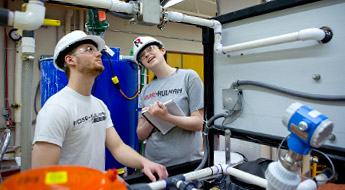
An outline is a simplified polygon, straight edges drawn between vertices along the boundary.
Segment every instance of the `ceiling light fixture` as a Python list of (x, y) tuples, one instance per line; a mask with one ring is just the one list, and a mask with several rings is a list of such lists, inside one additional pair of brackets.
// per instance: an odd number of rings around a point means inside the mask
[(163, 1), (162, 1), (161, 5), (165, 8), (167, 8), (177, 4), (178, 3), (182, 2), (184, 0), (165, 0)]

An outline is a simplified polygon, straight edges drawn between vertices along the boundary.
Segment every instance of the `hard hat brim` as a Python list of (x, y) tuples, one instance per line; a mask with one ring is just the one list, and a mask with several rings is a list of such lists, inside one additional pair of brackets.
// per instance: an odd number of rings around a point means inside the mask
[(67, 54), (68, 53), (80, 45), (84, 42), (86, 43), (91, 41), (94, 42), (100, 52), (105, 48), (105, 42), (101, 37), (93, 35), (87, 35), (87, 36), (77, 39), (79, 40), (74, 41), (69, 44), (63, 49), (61, 49), (59, 53), (54, 60), (54, 64), (57, 69), (63, 71), (64, 58)]

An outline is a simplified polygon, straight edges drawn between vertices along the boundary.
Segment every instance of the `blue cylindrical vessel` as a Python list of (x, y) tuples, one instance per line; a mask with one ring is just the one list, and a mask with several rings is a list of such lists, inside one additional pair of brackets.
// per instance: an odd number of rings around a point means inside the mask
[(40, 88), (41, 96), (41, 107), (42, 107), (49, 97), (50, 97), (67, 85), (68, 81), (67, 77), (65, 73), (55, 68), (53, 62), (53, 58), (52, 56), (44, 57), (41, 56), (40, 60), (41, 72), (41, 86), (40, 84), (41, 90)]
[[(115, 53), (113, 54), (103, 53), (102, 58), (103, 64), (105, 68), (102, 74), (99, 75), (96, 79), (92, 90), (92, 94), (102, 100), (107, 106), (110, 112), (113, 123), (116, 130), (123, 141), (128, 145), (137, 151), (139, 150), (139, 145), (136, 133), (136, 128), (138, 120), (137, 112), (138, 99), (137, 97), (131, 100), (126, 99), (115, 86), (112, 81), (113, 75), (118, 77), (120, 86), (123, 93), (128, 97), (132, 97), (137, 93), (138, 87), (138, 67), (135, 63), (119, 60), (119, 53), (120, 49), (111, 47), (110, 49)], [(58, 70), (54, 67), (52, 57), (40, 59), (41, 65), (41, 105), (43, 106), (47, 99), (54, 94), (67, 85), (68, 81), (65, 73)], [(114, 159), (110, 152), (106, 149), (106, 170), (112, 168), (122, 168), (123, 166)]]

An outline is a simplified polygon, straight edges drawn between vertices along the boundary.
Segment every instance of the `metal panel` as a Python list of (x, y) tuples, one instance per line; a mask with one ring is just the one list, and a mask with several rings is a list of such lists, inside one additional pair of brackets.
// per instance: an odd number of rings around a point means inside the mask
[[(226, 46), (293, 32), (308, 28), (319, 28), (325, 26), (330, 27), (334, 34), (333, 38), (329, 43), (323, 44), (313, 41), (294, 42), (232, 53), (228, 56), (214, 53), (214, 113), (224, 112), (222, 105), (222, 89), (229, 88), (234, 81), (241, 80), (250, 80), (263, 82), (298, 91), (316, 94), (335, 95), (345, 95), (344, 81), (345, 61), (344, 51), (345, 37), (345, 2), (328, 0), (311, 3), (240, 20), (229, 23), (223, 25), (223, 45)], [(238, 129), (281, 137), (287, 136), (290, 132), (282, 124), (282, 118), (287, 107), (292, 103), (297, 101), (321, 112), (335, 123), (333, 132), (336, 136), (336, 140), (325, 142), (330, 146), (345, 149), (345, 129), (342, 125), (345, 121), (345, 102), (331, 102), (310, 100), (295, 97), (254, 86), (239, 86), (243, 89), (244, 103), (243, 115), (228, 126)], [(320, 80), (313, 80), (315, 73), (321, 76)], [(221, 125), (221, 120), (215, 122)]]

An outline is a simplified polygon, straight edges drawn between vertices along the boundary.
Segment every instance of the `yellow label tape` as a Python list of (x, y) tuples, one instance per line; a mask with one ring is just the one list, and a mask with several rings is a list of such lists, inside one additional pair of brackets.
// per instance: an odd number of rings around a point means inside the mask
[(56, 172), (49, 172), (46, 174), (45, 181), (46, 184), (60, 184), (67, 183), (68, 179), (68, 176), (66, 171), (60, 171)]

